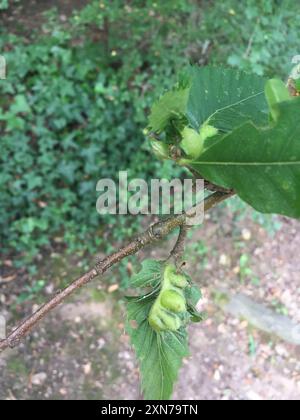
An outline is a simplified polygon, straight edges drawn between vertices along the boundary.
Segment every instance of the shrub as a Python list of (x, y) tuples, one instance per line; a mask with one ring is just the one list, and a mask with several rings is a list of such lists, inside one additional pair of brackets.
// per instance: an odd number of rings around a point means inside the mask
[(247, 1), (246, 6), (238, 0), (212, 3), (178, 0), (125, 2), (92, 0), (82, 11), (76, 13), (64, 24), (55, 12), (50, 12), (40, 34), (33, 34), (30, 40), (10, 34), (1, 33), (0, 50), (8, 62), (8, 79), (0, 81), (1, 170), (0, 177), (1, 206), (0, 211), (1, 248), (3, 253), (10, 252), (21, 253), (29, 262), (43, 246), (49, 246), (53, 238), (64, 242), (70, 251), (83, 248), (92, 251), (101, 244), (101, 225), (105, 224), (118, 237), (131, 233), (137, 223), (131, 219), (101, 218), (95, 211), (96, 195), (95, 186), (99, 178), (116, 176), (119, 170), (129, 169), (130, 175), (148, 177), (168, 173), (164, 166), (151, 158), (143, 135), (148, 107), (162, 90), (171, 86), (175, 79), (174, 75), (187, 61), (205, 63), (210, 52), (212, 62), (227, 62), (232, 65), (259, 73), (287, 75), (292, 55), (297, 54), (299, 25), (295, 18), (297, 14), (296, 5), (288, 0), (278, 1), (273, 0)]

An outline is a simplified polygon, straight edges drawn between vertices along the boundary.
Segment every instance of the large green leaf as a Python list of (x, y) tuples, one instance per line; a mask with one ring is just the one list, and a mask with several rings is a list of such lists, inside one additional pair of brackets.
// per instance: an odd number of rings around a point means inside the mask
[(234, 189), (241, 198), (259, 211), (265, 213), (277, 213), (296, 218), (300, 218), (300, 98), (296, 98), (290, 101), (279, 104), (280, 116), (275, 126), (267, 127), (257, 127), (249, 121), (222, 138), (205, 152), (198, 161), (190, 164), (201, 176), (218, 185)]
[[(175, 332), (167, 331), (163, 333), (156, 333), (150, 326), (147, 319), (151, 307), (156, 297), (152, 295), (147, 297), (131, 298), (127, 306), (128, 317), (127, 330), (130, 336), (138, 358), (140, 362), (140, 370), (142, 378), (142, 387), (145, 399), (150, 400), (162, 400), (169, 399), (172, 393), (174, 384), (177, 379), (179, 370), (181, 366), (183, 357), (188, 356), (188, 343), (186, 329), (182, 328)], [(132, 321), (135, 321), (137, 325), (132, 326)]]
[(225, 132), (230, 131), (245, 122), (251, 120), (260, 125), (266, 124), (268, 120), (268, 108), (264, 93), (265, 79), (258, 76), (249, 74), (230, 68), (210, 67), (191, 67), (192, 78), (192, 82), (187, 109), (187, 116), (193, 128), (197, 130), (206, 122), (215, 127)]

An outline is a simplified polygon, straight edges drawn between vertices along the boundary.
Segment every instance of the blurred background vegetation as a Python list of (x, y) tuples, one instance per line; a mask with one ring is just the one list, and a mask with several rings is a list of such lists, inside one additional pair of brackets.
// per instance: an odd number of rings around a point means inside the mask
[[(299, 52), (300, 19), (297, 19), (299, 3), (288, 0), (231, 0), (217, 1), (199, 0), (127, 1), (117, 0), (61, 2), (37, 1), (37, 7), (48, 11), (35, 19), (34, 10), (26, 1), (0, 0), (0, 54), (6, 56), (8, 72), (7, 79), (0, 81), (0, 127), (1, 131), (0, 180), (0, 228), (2, 257), (13, 257), (14, 264), (21, 266), (25, 262), (33, 274), (35, 269), (34, 261), (43, 251), (63, 246), (70, 253), (92, 253), (109, 250), (107, 238), (120, 240), (134, 233), (139, 223), (138, 218), (100, 218), (95, 209), (97, 180), (106, 177), (116, 178), (119, 170), (128, 170), (131, 177), (171, 176), (170, 165), (157, 162), (151, 155), (143, 134), (147, 113), (152, 102), (176, 80), (176, 75), (187, 63), (232, 65), (261, 75), (287, 77), (291, 67), (291, 58)], [(67, 13), (62, 14), (59, 9), (60, 3), (70, 3)], [(58, 9), (46, 10), (57, 4)]]

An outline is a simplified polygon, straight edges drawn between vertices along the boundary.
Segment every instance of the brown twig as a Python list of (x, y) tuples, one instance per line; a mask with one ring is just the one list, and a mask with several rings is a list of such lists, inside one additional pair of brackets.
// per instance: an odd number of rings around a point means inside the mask
[[(48, 314), (74, 292), (82, 287), (99, 275), (103, 275), (107, 270), (128, 256), (135, 254), (148, 245), (153, 244), (167, 236), (174, 229), (185, 225), (188, 217), (193, 217), (186, 214), (176, 215), (155, 224), (124, 247), (96, 264), (94, 268), (73, 282), (64, 289), (56, 294), (56, 295), (18, 326), (12, 332), (6, 339), (0, 341), (0, 353), (8, 348), (13, 348), (17, 346), (22, 338), (28, 335), (37, 324)], [(204, 204), (204, 210), (207, 211), (219, 203), (230, 197), (232, 194), (217, 192), (205, 199)]]
[(171, 252), (169, 258), (174, 258), (177, 268), (180, 269), (180, 265), (182, 265), (182, 259), (184, 255), (185, 249), (185, 243), (187, 238), (187, 234), (190, 227), (191, 226), (184, 225), (180, 226), (180, 231), (176, 242), (174, 247)]

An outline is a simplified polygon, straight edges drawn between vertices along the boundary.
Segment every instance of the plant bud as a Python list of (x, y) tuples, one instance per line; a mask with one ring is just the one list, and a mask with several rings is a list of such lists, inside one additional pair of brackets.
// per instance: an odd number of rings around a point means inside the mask
[(187, 127), (185, 127), (181, 133), (182, 137), (182, 142), (181, 140), (180, 146), (187, 156), (189, 158), (193, 160), (197, 159), (200, 156), (203, 149), (203, 142), (204, 144), (203, 137), (198, 132), (191, 128)]

